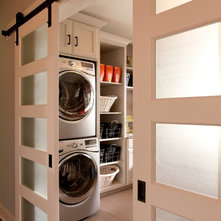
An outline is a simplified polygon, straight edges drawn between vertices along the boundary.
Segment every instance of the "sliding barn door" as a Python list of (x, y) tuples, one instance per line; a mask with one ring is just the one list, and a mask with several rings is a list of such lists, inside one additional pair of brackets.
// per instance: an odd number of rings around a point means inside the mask
[(221, 0), (178, 0), (174, 1), (168, 0), (134, 0), (134, 82), (134, 117), (135, 121), (134, 134), (135, 143), (134, 154), (135, 167), (134, 172), (134, 221), (142, 220), (151, 221), (221, 221), (221, 215), (221, 9)]
[(59, 206), (58, 163), (58, 3), (52, 3), (52, 11), (51, 26), (48, 28), (48, 7), (19, 28), (18, 33), (19, 33), (18, 46), (15, 46), (15, 167), (15, 187), (16, 208), (15, 221), (59, 221)]

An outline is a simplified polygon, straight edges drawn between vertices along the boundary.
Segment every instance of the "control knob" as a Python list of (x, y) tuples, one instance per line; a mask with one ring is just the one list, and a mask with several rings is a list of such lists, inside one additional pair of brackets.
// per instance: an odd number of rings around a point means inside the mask
[(69, 62), (69, 66), (74, 66), (74, 62), (70, 60)]
[(78, 144), (77, 143), (73, 143), (72, 146), (72, 148), (77, 148), (78, 146)]

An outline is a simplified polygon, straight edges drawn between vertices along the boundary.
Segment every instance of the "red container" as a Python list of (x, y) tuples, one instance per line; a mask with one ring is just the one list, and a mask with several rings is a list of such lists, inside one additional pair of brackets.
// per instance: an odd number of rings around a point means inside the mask
[(105, 65), (104, 64), (100, 64), (100, 81), (103, 81), (104, 77), (105, 69)]
[(105, 70), (104, 79), (102, 80), (109, 82), (113, 81), (112, 80), (113, 74), (113, 66), (107, 65), (106, 64)]
[(119, 67), (114, 67), (113, 74), (112, 82), (119, 83), (120, 83), (121, 75), (121, 68)]

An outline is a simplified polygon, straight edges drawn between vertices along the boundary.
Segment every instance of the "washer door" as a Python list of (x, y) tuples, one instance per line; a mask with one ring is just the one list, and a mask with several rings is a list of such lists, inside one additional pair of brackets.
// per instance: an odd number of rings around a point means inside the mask
[(70, 205), (76, 204), (81, 202), (86, 199), (92, 194), (97, 182), (97, 167), (96, 163), (92, 157), (87, 154), (75, 152), (67, 156), (60, 162), (59, 169), (59, 194), (60, 202)]
[(76, 121), (80, 120), (89, 114), (93, 106), (94, 100), (94, 92), (92, 86), (90, 82), (87, 78), (85, 74), (79, 71), (75, 71), (69, 70), (71, 71), (64, 71), (60, 72), (59, 81), (59, 114), (60, 118), (61, 118), (68, 121)]

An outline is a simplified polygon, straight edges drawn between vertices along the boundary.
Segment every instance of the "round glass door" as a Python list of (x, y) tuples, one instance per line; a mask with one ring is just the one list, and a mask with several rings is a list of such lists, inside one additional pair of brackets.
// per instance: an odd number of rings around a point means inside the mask
[(85, 117), (90, 111), (93, 105), (94, 99), (94, 93), (91, 84), (87, 78), (81, 74), (76, 72), (77, 71), (64, 71), (66, 72), (61, 72), (59, 78), (59, 114), (60, 118), (61, 118), (68, 121), (76, 121), (81, 119)]
[(95, 162), (92, 157), (86, 154), (82, 153), (75, 153), (70, 155), (63, 159), (59, 167), (59, 189), (60, 201), (64, 203), (69, 205), (78, 203), (88, 198), (93, 191), (95, 187), (97, 180), (97, 166)]

